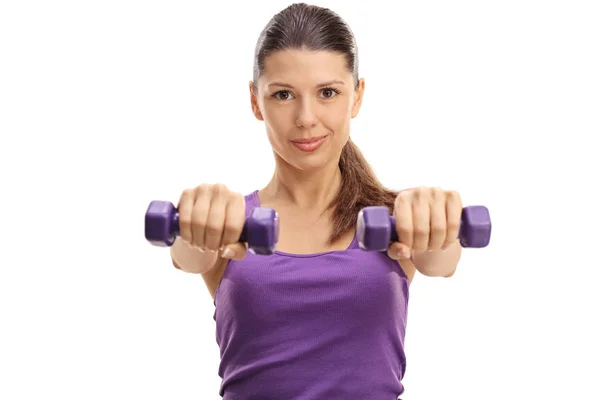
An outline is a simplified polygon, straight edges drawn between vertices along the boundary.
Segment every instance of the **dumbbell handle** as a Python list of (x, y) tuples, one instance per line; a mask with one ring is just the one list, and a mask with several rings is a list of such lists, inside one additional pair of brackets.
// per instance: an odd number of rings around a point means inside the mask
[[(389, 211), (387, 207), (378, 206), (364, 207), (359, 213), (357, 224), (357, 233), (359, 245), (363, 250), (375, 250), (382, 251), (386, 250), (391, 242), (398, 241), (398, 236), (396, 228), (396, 220), (395, 216), (389, 215)], [(469, 206), (463, 208), (458, 238), (462, 247), (469, 248), (479, 248), (486, 247), (489, 243), (491, 235), (491, 223), (489, 211), (485, 206)]]
[[(256, 254), (273, 254), (279, 237), (279, 219), (278, 215), (274, 210), (269, 208), (255, 207), (250, 211), (250, 215), (245, 220), (239, 241), (248, 243), (248, 249)], [(155, 200), (150, 203), (146, 212), (145, 219), (145, 237), (152, 245), (164, 247), (171, 246), (180, 234), (179, 213), (173, 204), (169, 202)]]

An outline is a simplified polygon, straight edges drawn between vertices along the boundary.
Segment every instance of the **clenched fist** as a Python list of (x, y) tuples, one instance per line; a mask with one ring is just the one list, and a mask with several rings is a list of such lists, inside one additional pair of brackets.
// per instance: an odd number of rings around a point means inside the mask
[(214, 252), (221, 251), (221, 256), (226, 258), (241, 259), (245, 257), (247, 250), (246, 244), (238, 242), (245, 223), (245, 200), (242, 194), (229, 190), (224, 184), (202, 184), (194, 188), (184, 190), (178, 204), (180, 235), (182, 240), (189, 245), (203, 252), (208, 251)]
[(396, 228), (398, 235), (398, 241), (391, 244), (388, 249), (388, 254), (395, 259), (409, 258), (413, 252), (421, 252), (429, 250), (444, 250), (458, 239), (463, 207), (461, 197), (456, 191), (446, 190), (436, 187), (419, 187), (402, 191), (397, 195), (394, 206), (394, 214), (396, 221)]

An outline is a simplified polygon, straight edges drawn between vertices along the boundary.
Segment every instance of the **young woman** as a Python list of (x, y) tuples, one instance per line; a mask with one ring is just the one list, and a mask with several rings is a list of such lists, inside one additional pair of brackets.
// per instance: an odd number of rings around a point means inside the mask
[[(252, 113), (264, 123), (277, 165), (270, 181), (264, 188), (243, 195), (222, 184), (205, 184), (183, 191), (178, 206), (181, 236), (171, 248), (172, 264), (186, 272), (202, 274), (215, 305), (215, 320), (221, 361), (218, 372), (222, 379), (220, 394), (225, 400), (312, 399), (397, 399), (404, 391), (402, 380), (406, 366), (404, 347), (409, 285), (417, 270), (425, 276), (452, 276), (462, 253), (458, 238), (462, 206), (460, 196), (454, 191), (422, 187), (393, 192), (382, 186), (350, 137), (350, 123), (360, 110), (365, 84), (359, 77), (356, 42), (348, 25), (330, 9), (294, 3), (273, 17), (259, 37), (255, 54), (253, 79), (249, 86)], [(363, 251), (357, 244), (355, 228), (359, 210), (370, 205), (386, 205), (396, 217), (399, 242), (391, 243), (386, 253)], [(275, 255), (254, 255), (245, 244), (237, 242), (250, 209), (258, 206), (274, 208), (280, 216), (280, 234)]]

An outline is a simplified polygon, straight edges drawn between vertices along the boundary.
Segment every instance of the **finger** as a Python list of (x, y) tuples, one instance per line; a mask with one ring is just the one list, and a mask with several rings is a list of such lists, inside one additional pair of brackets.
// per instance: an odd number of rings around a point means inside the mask
[(413, 251), (419, 252), (427, 250), (429, 244), (430, 228), (430, 207), (429, 202), (425, 197), (421, 197), (415, 200), (412, 205), (413, 219), (413, 224), (414, 228), (413, 235), (414, 241), (412, 247)]
[(225, 212), (224, 228), (223, 235), (220, 246), (238, 243), (245, 223), (245, 201), (243, 196), (238, 193), (232, 193), (229, 197)]
[(213, 251), (217, 251), (221, 246), (222, 237), (224, 229), (225, 217), (229, 192), (223, 185), (215, 185), (212, 190), (212, 194), (205, 232), (205, 246), (207, 250)]
[(463, 208), (462, 201), (459, 194), (455, 191), (451, 191), (447, 194), (446, 203), (446, 209), (447, 219), (446, 226), (447, 232), (445, 241), (441, 248), (445, 250), (458, 239)]
[(239, 242), (233, 244), (227, 245), (223, 247), (223, 250), (220, 255), (224, 258), (240, 260), (246, 257), (247, 251), (247, 243)]
[(401, 192), (397, 197), (395, 202), (394, 213), (396, 224), (396, 229), (398, 236), (398, 241), (404, 244), (409, 248), (412, 248), (413, 244), (413, 219), (410, 192)]
[(187, 189), (182, 192), (177, 206), (177, 210), (179, 217), (179, 226), (180, 236), (183, 241), (189, 244), (192, 243), (192, 211), (194, 203), (194, 193), (192, 189)]
[(195, 200), (192, 212), (192, 227), (191, 225), (192, 237), (191, 244), (195, 247), (205, 251), (205, 230), (207, 222), (207, 219), (210, 208), (211, 195), (207, 186), (201, 185), (196, 191)]
[(430, 232), (428, 250), (439, 250), (445, 242), (447, 234), (447, 230), (446, 226), (447, 222), (446, 211), (446, 195), (439, 189), (434, 189), (430, 211)]
[(389, 257), (395, 260), (401, 260), (410, 258), (411, 254), (411, 248), (402, 243), (397, 242), (393, 242), (387, 249), (387, 253)]

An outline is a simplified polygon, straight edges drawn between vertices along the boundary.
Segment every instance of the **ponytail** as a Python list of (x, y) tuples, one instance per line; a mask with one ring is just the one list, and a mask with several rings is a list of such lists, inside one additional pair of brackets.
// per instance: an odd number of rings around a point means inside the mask
[(329, 239), (329, 244), (334, 243), (349, 230), (356, 227), (358, 214), (362, 208), (369, 206), (387, 206), (391, 215), (398, 192), (386, 188), (380, 183), (371, 167), (356, 144), (349, 138), (342, 151), (339, 162), (339, 166), (342, 176), (341, 188), (337, 196), (328, 207), (332, 210), (333, 227)]

